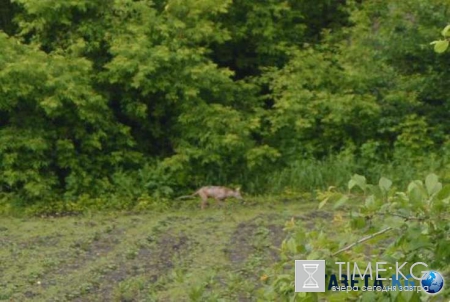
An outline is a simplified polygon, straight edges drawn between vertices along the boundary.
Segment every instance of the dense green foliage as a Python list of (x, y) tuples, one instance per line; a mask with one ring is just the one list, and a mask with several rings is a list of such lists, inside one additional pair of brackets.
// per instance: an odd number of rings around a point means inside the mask
[[(432, 269), (441, 272), (446, 278), (450, 273), (448, 246), (450, 224), (447, 210), (450, 199), (450, 186), (441, 184), (435, 174), (428, 175), (424, 181), (418, 180), (412, 181), (405, 191), (397, 191), (392, 187), (393, 181), (382, 177), (376, 185), (369, 184), (364, 176), (355, 174), (348, 183), (348, 193), (343, 194), (332, 190), (322, 193), (319, 208), (323, 208), (328, 203), (333, 204), (334, 217), (332, 221), (323, 221), (317, 232), (308, 232), (302, 223), (293, 220), (287, 223), (285, 229), (289, 235), (283, 242), (281, 248), (281, 261), (266, 272), (266, 278), (270, 279), (264, 293), (266, 300), (289, 301), (315, 301), (319, 298), (325, 298), (329, 301), (341, 301), (359, 297), (363, 301), (430, 301), (425, 294), (409, 291), (386, 291), (385, 293), (369, 291), (340, 292), (312, 293), (294, 293), (294, 276), (292, 264), (297, 259), (327, 259), (327, 273), (338, 273), (333, 271), (335, 262), (355, 262), (365, 268), (368, 262), (384, 261), (393, 267), (396, 262), (402, 263), (407, 262), (407, 272), (413, 263), (424, 262)], [(450, 289), (447, 287), (442, 294), (447, 297), (450, 295)], [(350, 245), (357, 242), (363, 238), (367, 238), (358, 244)], [(385, 281), (385, 286), (391, 286), (390, 281)], [(418, 277), (420, 270), (413, 270)]]
[[(189, 208), (169, 199), (207, 184), (242, 186), (244, 192), (254, 195), (276, 193), (285, 200), (320, 200), (319, 210), (334, 203), (333, 213), (317, 211), (300, 217), (306, 221), (286, 223), (288, 236), (281, 246), (279, 262), (270, 268), (261, 266), (277, 257), (267, 251), (281, 236), (269, 215), (238, 224), (226, 209), (220, 212), (227, 240), (220, 241), (222, 247), (245, 236), (254, 238), (253, 248), (245, 247), (245, 269), (215, 278), (215, 271), (204, 277), (201, 249), (195, 250), (191, 259), (202, 268), (191, 277), (174, 267), (171, 278), (188, 289), (190, 300), (240, 299), (242, 293), (265, 300), (315, 301), (319, 295), (294, 295), (290, 265), (293, 259), (378, 260), (411, 262), (425, 259), (448, 278), (448, 223), (450, 144), (449, 38), (450, 2), (443, 0), (342, 0), (266, 1), (251, 0), (0, 0), (0, 213), (23, 212), (36, 215), (50, 215), (110, 209), (159, 211)], [(105, 274), (111, 278), (119, 262), (132, 270), (147, 254), (164, 249), (164, 241), (211, 242), (211, 233), (199, 228), (218, 219), (206, 217), (185, 227), (174, 218), (154, 223), (153, 233), (145, 236), (148, 225), (141, 225), (138, 241), (131, 237), (112, 254), (111, 263), (101, 263), (87, 284), (72, 283), (67, 298), (98, 294), (103, 286), (122, 301), (140, 295), (150, 284), (142, 272), (112, 288), (100, 283)], [(123, 233), (108, 235), (116, 227), (110, 225), (66, 247), (71, 257), (66, 266), (76, 281), (85, 280), (72, 265), (83, 255), (82, 267), (90, 262), (96, 249), (106, 253)], [(12, 280), (25, 280), (34, 286), (47, 271), (59, 278), (65, 271), (57, 271), (58, 262), (40, 263), (16, 279), (17, 266), (7, 271)], [(364, 300), (419, 301), (419, 295), (393, 292), (385, 295), (355, 294), (351, 298)], [(22, 282), (2, 284), (7, 290), (0, 298), (28, 295)], [(226, 272), (236, 268), (216, 261), (217, 247), (206, 244), (213, 270)], [(5, 256), (35, 260), (17, 250), (15, 235), (6, 240), (8, 250), (0, 251)], [(382, 231), (370, 241), (336, 253), (353, 241)], [(179, 242), (168, 245), (170, 263), (178, 254)], [(175, 221), (173, 225), (156, 245), (152, 237)], [(154, 294), (164, 296), (164, 278)], [(319, 298), (340, 300), (343, 296), (328, 294)], [(280, 213), (283, 205), (268, 205)], [(314, 220), (314, 228), (308, 227), (307, 220)], [(166, 268), (155, 277), (167, 275)], [(273, 201), (264, 197), (256, 201)]]
[[(24, 204), (41, 200), (72, 202), (83, 195), (125, 197), (135, 200), (141, 196), (169, 197), (205, 184), (241, 185), (246, 192), (255, 193), (309, 190), (330, 185), (341, 185), (355, 172), (363, 173), (376, 180), (382, 173), (405, 182), (405, 171), (414, 171), (407, 179), (446, 165), (450, 139), (448, 73), (449, 53), (435, 54), (429, 44), (449, 18), (449, 3), (443, 0), (373, 1), (332, 1), (180, 0), (114, 0), (43, 1), (39, 0), (0, 0), (0, 199), (8, 203), (12, 200)], [(320, 173), (305, 174), (301, 169), (306, 168)]]

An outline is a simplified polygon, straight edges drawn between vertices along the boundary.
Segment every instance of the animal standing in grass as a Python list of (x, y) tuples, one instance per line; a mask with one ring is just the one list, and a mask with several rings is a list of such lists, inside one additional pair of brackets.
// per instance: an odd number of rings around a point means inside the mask
[(178, 199), (189, 198), (198, 195), (200, 196), (202, 201), (201, 204), (202, 211), (208, 203), (208, 198), (213, 198), (217, 201), (219, 205), (222, 205), (224, 200), (230, 197), (233, 197), (237, 199), (242, 200), (243, 199), (240, 192), (240, 187), (235, 190), (226, 187), (218, 186), (204, 186), (199, 189), (194, 193), (190, 195), (184, 196), (179, 197)]

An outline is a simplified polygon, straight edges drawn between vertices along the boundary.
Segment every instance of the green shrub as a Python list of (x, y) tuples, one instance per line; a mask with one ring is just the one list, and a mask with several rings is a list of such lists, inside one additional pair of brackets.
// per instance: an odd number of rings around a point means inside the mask
[[(374, 295), (370, 292), (357, 291), (351, 292), (299, 293), (294, 293), (294, 260), (308, 259), (313, 260), (324, 259), (328, 262), (327, 273), (331, 268), (331, 262), (357, 262), (359, 267), (366, 267), (367, 262), (385, 261), (390, 264), (408, 262), (409, 266), (416, 262), (426, 262), (431, 270), (436, 270), (443, 274), (445, 279), (450, 273), (448, 262), (450, 258), (448, 251), (449, 239), (450, 218), (447, 211), (450, 199), (450, 185), (442, 185), (435, 174), (429, 174), (424, 181), (418, 180), (410, 182), (405, 191), (396, 191), (391, 180), (382, 177), (377, 184), (370, 185), (364, 176), (355, 174), (348, 183), (348, 191), (344, 193), (332, 189), (319, 195), (322, 200), (319, 205), (319, 209), (331, 203), (335, 213), (332, 221), (325, 221), (323, 226), (316, 226), (317, 231), (309, 232), (299, 223), (292, 220), (286, 223), (285, 231), (289, 232), (280, 249), (280, 261), (265, 273), (264, 280), (269, 280), (261, 294), (266, 300), (291, 301), (310, 301), (320, 299), (333, 299), (346, 298), (383, 301), (387, 300), (396, 301), (420, 301), (420, 295), (416, 292), (390, 292)], [(443, 296), (450, 294), (450, 288), (443, 288)], [(340, 210), (344, 205), (346, 210)]]

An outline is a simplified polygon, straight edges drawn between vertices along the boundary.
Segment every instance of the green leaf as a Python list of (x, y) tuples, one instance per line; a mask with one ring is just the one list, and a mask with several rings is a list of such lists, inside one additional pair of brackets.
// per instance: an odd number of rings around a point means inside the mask
[(409, 199), (412, 205), (417, 206), (419, 206), (423, 204), (423, 195), (421, 191), (418, 187), (413, 187), (409, 193)]
[(326, 198), (322, 201), (320, 203), (318, 207), (318, 209), (320, 209), (324, 206), (325, 206), (327, 202), (329, 199), (329, 197)]
[(439, 41), (435, 41), (431, 43), (434, 44), (434, 51), (437, 53), (442, 53), (446, 51), (449, 45), (449, 41), (445, 40), (441, 40)]
[(356, 184), (355, 180), (353, 179), (352, 179), (348, 182), (348, 187), (350, 191)]
[(307, 260), (311, 260), (322, 259), (323, 255), (321, 252), (317, 251), (313, 251), (307, 256)]
[(363, 292), (362, 297), (362, 301), (376, 301), (378, 297), (377, 296), (375, 292), (371, 291), (365, 291), (367, 292)]
[(441, 34), (445, 37), (450, 37), (450, 24), (448, 25), (442, 30)]
[(392, 184), (392, 181), (384, 177), (381, 177), (379, 181), (379, 186), (384, 192), (388, 192)]
[(423, 190), (424, 190), (422, 181), (418, 180), (413, 180), (415, 181), (410, 182), (408, 186), (407, 191), (409, 193), (411, 193), (412, 190), (418, 188), (416, 189)]
[(427, 186), (427, 190), (434, 187), (437, 183), (438, 182), (438, 178), (436, 174), (432, 173), (428, 175), (427, 176), (425, 182), (426, 188)]
[(409, 248), (411, 251), (426, 248), (432, 248), (433, 246), (433, 244), (429, 241), (428, 241), (427, 237), (423, 236), (421, 236), (413, 240), (408, 243)]
[(349, 199), (348, 196), (345, 195), (343, 196), (334, 204), (333, 209), (337, 209), (343, 205), (346, 204)]
[(297, 245), (295, 239), (291, 238), (290, 238), (287, 243), (287, 247), (290, 252), (294, 254), (297, 253)]
[(450, 196), (450, 185), (447, 185), (443, 187), (439, 192), (437, 196), (438, 199), (444, 199)]
[(387, 262), (390, 263), (394, 263), (398, 261), (399, 260), (391, 255), (385, 254), (383, 255), (382, 256), (382, 260)]
[(349, 183), (349, 189), (353, 188), (356, 185), (362, 189), (364, 191), (366, 191), (367, 185), (366, 178), (363, 176), (358, 174), (354, 174), (352, 177), (352, 178)]
[(398, 229), (402, 227), (405, 223), (404, 219), (400, 217), (390, 216), (392, 217), (389, 217), (385, 218), (383, 222), (385, 226), (387, 226), (391, 227), (395, 229)]
[(427, 192), (430, 196), (434, 194), (439, 192), (442, 188), (442, 184), (438, 182), (438, 176), (434, 174), (429, 174), (426, 178), (425, 183), (425, 187), (426, 185)]

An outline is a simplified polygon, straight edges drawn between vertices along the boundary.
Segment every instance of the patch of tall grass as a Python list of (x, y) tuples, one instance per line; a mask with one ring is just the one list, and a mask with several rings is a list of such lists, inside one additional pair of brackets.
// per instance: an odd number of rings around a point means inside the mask
[(318, 190), (325, 190), (331, 186), (345, 190), (352, 175), (357, 174), (364, 175), (370, 183), (377, 183), (382, 176), (391, 179), (397, 187), (402, 188), (406, 187), (411, 180), (422, 179), (427, 175), (432, 172), (440, 176), (442, 182), (450, 182), (450, 162), (447, 156), (435, 154), (429, 154), (422, 156), (397, 156), (387, 161), (377, 160), (377, 161), (349, 156), (332, 155), (322, 159), (308, 158), (301, 158), (293, 162), (285, 168), (278, 170), (266, 175), (258, 176), (248, 181), (246, 189), (250, 192), (256, 194), (260, 193), (267, 194), (281, 194), (286, 191), (303, 192), (312, 192)]

